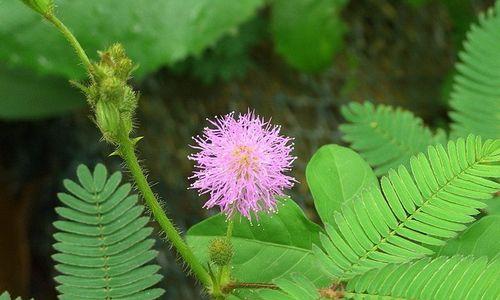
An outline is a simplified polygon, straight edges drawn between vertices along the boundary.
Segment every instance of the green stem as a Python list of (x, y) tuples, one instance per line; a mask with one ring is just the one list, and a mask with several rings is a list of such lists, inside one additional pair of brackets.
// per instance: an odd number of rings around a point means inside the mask
[[(216, 300), (221, 299), (225, 299), (226, 296), (222, 290), (222, 287), (226, 285), (230, 280), (230, 264), (218, 267), (217, 274), (215, 274), (216, 277), (214, 281), (212, 292), (212, 297)], [(233, 227), (233, 221), (234, 220), (230, 219), (227, 221), (226, 238), (230, 241), (232, 235)]]
[[(142, 194), (146, 203), (150, 209), (159, 225), (164, 231), (166, 235), (186, 263), (195, 275), (206, 288), (211, 288), (212, 284), (212, 280), (209, 274), (199, 261), (185, 242), (171, 221), (166, 215), (155, 196), (140, 166), (135, 152), (134, 143), (130, 138), (126, 130), (122, 126), (118, 139), (118, 150), (128, 167), (134, 178), (138, 188)], [(73, 48), (90, 75), (92, 81), (94, 81), (92, 74), (93, 67), (86, 53), (78, 41), (68, 28), (51, 12), (44, 14), (44, 17), (56, 27), (64, 36)]]
[(218, 269), (218, 276), (217, 281), (219, 286), (219, 290), (222, 282), (223, 276), (224, 271), (226, 266), (219, 266)]
[[(220, 271), (220, 274), (219, 283), (223, 284), (223, 280), (226, 281), (226, 280), (229, 281), (230, 279), (230, 268), (231, 264), (228, 265), (224, 266), (223, 266)], [(234, 224), (232, 218), (230, 218), (227, 222), (226, 238), (231, 242), (231, 238)], [(223, 277), (224, 275), (224, 279)]]
[(227, 239), (230, 239), (231, 238), (234, 225), (233, 223), (234, 223), (232, 218), (228, 220), (228, 222), (226, 234)]
[(268, 289), (279, 290), (279, 288), (277, 285), (269, 283), (254, 283), (236, 282), (232, 282), (234, 283), (230, 283), (223, 287), (223, 292), (228, 293), (236, 289)]
[(212, 281), (208, 273), (179, 234), (171, 221), (166, 215), (155, 196), (139, 164), (134, 148), (134, 144), (128, 136), (122, 135), (119, 141), (119, 152), (127, 165), (134, 178), (138, 188), (142, 194), (145, 200), (156, 220), (180, 255), (203, 285), (208, 288), (212, 286)]
[(79, 58), (85, 66), (91, 75), (90, 71), (92, 68), (91, 62), (86, 53), (78, 41), (72, 33), (53, 13), (50, 13), (43, 16), (56, 27), (63, 35), (74, 49)]

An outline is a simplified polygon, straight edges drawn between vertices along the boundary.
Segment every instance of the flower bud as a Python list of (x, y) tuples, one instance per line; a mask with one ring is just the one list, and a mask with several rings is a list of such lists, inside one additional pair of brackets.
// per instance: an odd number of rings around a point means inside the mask
[(53, 1), (51, 0), (22, 0), (27, 6), (39, 13), (43, 15), (51, 14), (52, 13), (53, 5)]
[(213, 240), (209, 246), (209, 257), (212, 262), (219, 266), (225, 266), (229, 264), (233, 256), (233, 247), (229, 239), (225, 238), (218, 238)]
[(100, 86), (101, 86), (100, 92), (101, 94), (102, 100), (115, 101), (120, 101), (123, 99), (124, 95), (124, 88), (126, 84), (127, 83), (123, 82), (117, 78), (113, 77), (108, 77), (103, 79)]
[(118, 62), (116, 67), (115, 74), (117, 76), (121, 79), (123, 80), (127, 80), (130, 78), (131, 74), (134, 69), (133, 61), (127, 58), (124, 58)]
[(114, 142), (120, 128), (120, 114), (118, 109), (113, 103), (105, 101), (98, 101), (96, 105), (95, 116), (96, 114), (96, 122), (102, 133), (105, 139), (109, 141)]
[(123, 59), (127, 58), (124, 47), (119, 43), (115, 43), (109, 47), (106, 51), (107, 52), (108, 52), (114, 63), (115, 63)]

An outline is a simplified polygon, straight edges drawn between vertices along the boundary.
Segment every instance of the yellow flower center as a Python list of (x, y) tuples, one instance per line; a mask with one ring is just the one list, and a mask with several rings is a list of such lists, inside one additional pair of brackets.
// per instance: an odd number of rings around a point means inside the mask
[(245, 177), (247, 180), (249, 176), (248, 171), (251, 169), (256, 170), (257, 166), (257, 161), (258, 161), (257, 157), (253, 153), (253, 149), (248, 146), (238, 146), (233, 150), (233, 154), (235, 158), (235, 166), (237, 173), (238, 178)]

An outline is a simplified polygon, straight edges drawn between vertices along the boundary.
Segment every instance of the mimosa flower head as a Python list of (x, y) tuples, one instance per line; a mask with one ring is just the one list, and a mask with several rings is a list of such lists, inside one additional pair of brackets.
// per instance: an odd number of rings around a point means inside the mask
[(276, 210), (276, 196), (284, 196), (284, 190), (293, 187), (295, 179), (284, 173), (290, 171), (295, 157), (291, 155), (293, 148), (293, 139), (285, 136), (280, 135), (280, 126), (274, 125), (258, 116), (252, 111), (236, 116), (232, 113), (209, 121), (211, 126), (204, 128), (202, 135), (193, 137), (196, 144), (191, 147), (199, 151), (187, 157), (195, 162), (195, 171), (190, 178), (195, 180), (191, 187), (198, 190), (200, 194), (209, 194), (209, 199), (203, 207), (210, 208), (218, 205), (221, 211), (230, 217), (237, 211), (250, 220), (252, 215), (260, 211), (272, 212)]

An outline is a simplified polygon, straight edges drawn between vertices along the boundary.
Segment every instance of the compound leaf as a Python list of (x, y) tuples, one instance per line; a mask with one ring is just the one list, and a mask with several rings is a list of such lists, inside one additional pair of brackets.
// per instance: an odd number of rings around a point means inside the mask
[(128, 195), (131, 189), (130, 184), (119, 185), (122, 176), (120, 172), (116, 172), (108, 178), (105, 166), (99, 163), (92, 172), (82, 164), (77, 169), (78, 183), (65, 179), (64, 185), (70, 194), (60, 193), (59, 198), (65, 206), (56, 208), (56, 212), (63, 218), (53, 223), (58, 231), (54, 236), (57, 241), (53, 246), (57, 252), (52, 257), (58, 264), (54, 267), (62, 274), (54, 278), (60, 284), (56, 287), (62, 299), (157, 299), (164, 293), (163, 289), (153, 287), (163, 278), (158, 272), (160, 267), (150, 262), (156, 258), (157, 252), (152, 249), (155, 241), (149, 237), (153, 229), (146, 226), (149, 221), (149, 217), (142, 217), (144, 207), (137, 204), (137, 195)]
[(454, 83), (450, 103), (452, 110), (449, 115), (453, 121), (451, 125), (453, 137), (465, 136), (470, 133), (480, 135), (485, 138), (500, 138), (500, 89), (498, 88), (500, 80), (500, 45), (497, 41), (500, 37), (500, 2), (496, 1), (495, 6), (489, 9), (485, 14), (481, 14), (477, 24), (473, 24), (467, 34), (467, 38), (463, 44), (464, 50), (459, 54), (460, 62), (456, 65), (457, 73), (454, 78)]
[(449, 142), (446, 149), (441, 145), (429, 146), (427, 156), (421, 153), (410, 158), (411, 174), (404, 165), (381, 178), (381, 190), (372, 189), (363, 193), (358, 201), (351, 201), (343, 206), (341, 212), (335, 212), (335, 223), (325, 225), (327, 234), (320, 233), (323, 249), (313, 246), (321, 264), (334, 280), (346, 280), (375, 268), (379, 268), (389, 263), (404, 263), (433, 253), (430, 246), (441, 246), (445, 244), (445, 240), (454, 238), (459, 232), (463, 231), (485, 205), (481, 200), (491, 198), (500, 188), (500, 184), (493, 180), (500, 178), (500, 140), (489, 140), (482, 142), (480, 137), (471, 135), (467, 138)]
[(349, 123), (340, 125), (340, 129), (343, 134), (343, 140), (350, 143), (352, 148), (359, 152), (362, 157), (374, 168), (374, 171), (377, 176), (385, 175), (391, 168), (396, 168), (401, 164), (408, 166), (409, 160), (411, 156), (423, 151), (430, 145), (446, 142), (446, 136), (441, 132), (435, 135), (426, 127), (423, 125), (423, 121), (408, 111), (398, 108), (395, 109), (389, 106), (383, 105), (374, 106), (371, 102), (366, 102), (362, 104), (354, 102), (342, 107), (341, 111), (343, 115)]

